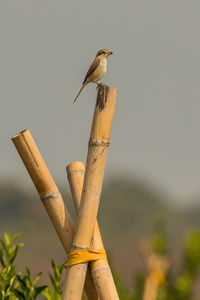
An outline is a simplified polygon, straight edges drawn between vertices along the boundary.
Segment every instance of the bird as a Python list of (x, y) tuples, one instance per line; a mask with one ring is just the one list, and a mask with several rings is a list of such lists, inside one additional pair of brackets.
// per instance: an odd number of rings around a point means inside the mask
[(98, 81), (103, 77), (106, 72), (107, 68), (107, 60), (108, 56), (113, 54), (114, 53), (106, 49), (102, 49), (98, 51), (95, 58), (92, 63), (88, 71), (82, 84), (82, 86), (75, 99), (74, 98), (74, 102), (76, 101), (84, 87), (90, 82), (95, 83), (98, 85), (99, 84)]

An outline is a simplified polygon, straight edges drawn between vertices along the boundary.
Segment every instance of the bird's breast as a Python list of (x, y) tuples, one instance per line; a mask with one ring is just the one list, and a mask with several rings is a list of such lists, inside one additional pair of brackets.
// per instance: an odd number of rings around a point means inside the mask
[(107, 60), (105, 59), (101, 59), (99, 64), (95, 71), (94, 72), (92, 76), (91, 81), (97, 82), (98, 81), (103, 77), (106, 72), (107, 66)]
[(105, 73), (106, 73), (107, 67), (107, 60), (106, 59), (102, 59), (100, 63), (102, 72)]

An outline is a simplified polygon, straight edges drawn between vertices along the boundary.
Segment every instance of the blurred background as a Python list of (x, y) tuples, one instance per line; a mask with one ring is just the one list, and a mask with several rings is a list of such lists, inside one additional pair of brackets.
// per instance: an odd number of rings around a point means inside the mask
[(200, 20), (199, 16), (200, 2), (194, 0), (138, 1), (94, 1), (0, 0), (0, 99), (1, 103), (0, 120), (0, 234), (22, 232), (25, 248), (21, 250), (18, 259), (20, 266), (32, 265), (33, 274), (41, 271), (46, 274), (52, 256), (58, 264), (65, 260), (65, 254), (29, 177), (10, 139), (12, 135), (26, 128), (30, 130), (64, 198), (67, 207), (74, 217), (73, 207), (65, 170), (66, 165), (75, 160), (86, 161), (88, 141), (96, 94), (96, 85), (90, 84), (83, 91), (74, 105), (73, 100), (79, 90), (89, 66), (99, 49), (107, 48), (115, 53), (109, 58), (107, 74), (103, 78), (104, 83), (118, 87), (119, 91), (115, 114), (99, 212), (99, 221), (106, 248), (110, 254), (113, 266), (121, 272), (127, 283), (131, 281), (132, 273), (143, 267), (137, 248), (139, 239), (152, 237), (157, 219), (162, 219), (166, 227), (169, 248), (175, 261), (180, 254), (182, 241), (186, 232), (191, 228), (200, 226), (200, 166), (199, 162), (200, 144), (199, 134), (200, 120), (199, 116), (200, 106), (200, 41), (199, 36)]

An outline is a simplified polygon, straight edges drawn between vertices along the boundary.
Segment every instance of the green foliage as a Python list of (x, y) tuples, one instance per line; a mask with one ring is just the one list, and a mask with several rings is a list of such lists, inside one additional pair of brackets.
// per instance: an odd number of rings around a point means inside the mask
[(4, 235), (4, 239), (0, 239), (0, 246), (1, 244), (0, 253), (0, 300), (15, 299), (19, 299), (17, 298), (16, 298), (14, 292), (13, 292), (15, 288), (14, 288), (16, 280), (16, 266), (13, 264), (16, 257), (18, 251), (20, 247), (24, 247), (22, 243), (18, 243), (13, 245), (14, 241), (22, 234), (17, 234), (12, 237), (5, 233)]
[(131, 299), (134, 300), (141, 300), (143, 295), (145, 279), (145, 275), (143, 273), (140, 273), (136, 274), (136, 275), (134, 279), (134, 285), (133, 294)]
[(25, 299), (30, 300), (36, 299), (46, 288), (47, 287), (46, 285), (42, 286), (36, 286), (36, 284), (38, 281), (41, 275), (41, 273), (39, 273), (32, 281), (31, 279), (31, 275), (30, 271), (26, 266), (26, 271), (24, 275), (23, 275), (20, 273), (16, 275), (16, 285), (14, 289), (13, 290), (14, 294), (21, 299)]
[(43, 290), (43, 295), (49, 300), (53, 300), (51, 299), (57, 300), (61, 300), (62, 291), (63, 283), (61, 283), (61, 279), (63, 268), (63, 266), (62, 265), (56, 266), (53, 260), (51, 260), (51, 264), (53, 269), (53, 275), (49, 274), (49, 277), (53, 288), (47, 287), (44, 292)]
[(166, 238), (167, 240), (166, 233), (166, 229), (165, 224), (162, 219), (159, 218), (155, 224), (154, 232), (155, 232), (154, 236), (153, 236), (151, 241), (152, 245), (153, 248), (156, 253), (161, 254), (166, 254), (167, 252), (167, 247)]
[[(47, 300), (61, 300), (62, 289), (63, 285), (61, 278), (63, 269), (61, 265), (56, 265), (52, 259), (51, 264), (53, 273), (49, 275), (50, 285), (38, 285), (38, 280), (40, 279), (41, 273), (39, 273), (33, 280), (29, 268), (25, 268), (23, 274), (20, 272), (16, 273), (16, 267), (14, 263), (19, 249), (24, 245), (21, 243), (16, 243), (16, 239), (20, 237), (21, 234), (17, 234), (12, 237), (7, 234), (4, 234), (4, 239), (0, 239), (0, 300), (16, 300), (20, 299), (31, 300), (37, 299), (41, 293)], [(166, 283), (159, 287), (157, 298), (157, 300), (195, 300), (193, 293), (194, 282), (195, 282), (198, 276), (198, 268), (200, 264), (200, 230), (192, 230), (185, 236), (183, 247), (183, 256), (182, 263), (178, 273), (172, 275), (171, 269), (166, 277)], [(125, 288), (125, 285), (119, 272), (114, 272), (114, 277), (117, 287), (120, 299), (121, 300), (142, 300), (146, 276), (144, 273), (137, 273), (134, 277), (134, 282), (132, 290)], [(169, 255), (167, 252), (167, 243), (165, 227), (162, 223), (158, 223), (155, 228), (155, 234), (152, 239), (151, 242), (154, 251), (162, 255)]]
[[(184, 249), (181, 267), (177, 275), (172, 276), (171, 272), (168, 274), (166, 283), (164, 286), (160, 287), (157, 299), (160, 300), (193, 300), (193, 292), (194, 284), (198, 276), (197, 272), (200, 264), (200, 230), (191, 230), (186, 236), (184, 240), (183, 249)], [(165, 241), (164, 247), (166, 250), (166, 237), (164, 237), (163, 232), (156, 233), (156, 239)], [(156, 247), (153, 249), (157, 249)]]
[(4, 235), (4, 239), (0, 239), (0, 300), (16, 300), (20, 299), (31, 300), (38, 298), (38, 296), (42, 294), (49, 300), (61, 300), (62, 286), (61, 277), (63, 269), (62, 265), (57, 267), (52, 259), (51, 264), (53, 271), (53, 275), (49, 274), (50, 279), (52, 287), (45, 285), (37, 285), (39, 278), (40, 280), (41, 273), (37, 274), (35, 278), (31, 279), (31, 273), (28, 267), (25, 268), (25, 272), (23, 274), (20, 272), (16, 273), (16, 267), (14, 263), (16, 257), (18, 252), (19, 248), (23, 247), (23, 243), (15, 243), (16, 239), (20, 237), (22, 234), (17, 234), (12, 237), (6, 233)]
[(190, 300), (192, 299), (193, 289), (194, 282), (196, 281), (198, 274), (197, 272), (200, 264), (200, 231), (196, 230), (192, 230), (186, 235), (184, 243), (184, 257), (182, 267), (180, 274), (176, 279), (174, 285), (176, 291), (177, 297), (178, 300)]
[[(176, 274), (172, 274), (173, 265), (166, 277), (166, 283), (160, 286), (158, 292), (157, 296), (157, 300), (195, 300), (195, 296), (193, 290), (195, 281), (197, 280), (198, 275), (198, 271), (200, 264), (200, 230), (192, 230), (185, 236), (183, 246), (183, 253), (182, 262), (178, 272)], [(143, 296), (145, 279), (145, 275), (141, 273), (137, 273), (134, 277), (134, 281), (133, 288), (128, 290), (124, 288), (124, 284), (119, 274), (114, 274), (115, 280), (119, 294), (121, 300), (142, 300)], [(155, 252), (161, 255), (167, 255), (169, 258), (169, 254), (167, 250), (167, 237), (165, 227), (166, 226), (160, 221), (156, 223), (155, 229), (155, 233), (151, 240), (152, 246)]]
[(36, 285), (42, 273), (39, 273), (32, 281), (30, 271), (27, 267), (23, 275), (19, 272), (18, 274), (16, 271), (16, 267), (14, 263), (16, 257), (18, 252), (19, 248), (23, 247), (23, 243), (15, 243), (16, 239), (21, 236), (21, 234), (17, 234), (12, 237), (6, 233), (4, 235), (4, 239), (0, 239), (0, 246), (1, 244), (0, 253), (0, 300), (5, 300), (9, 299), (14, 300), (20, 299), (33, 300), (37, 298), (47, 286), (38, 286)]
[(115, 283), (117, 287), (119, 298), (125, 300), (130, 300), (132, 299), (130, 294), (129, 293), (126, 289), (124, 285), (124, 283), (122, 279), (122, 275), (118, 272), (116, 270), (113, 274)]
[(185, 253), (185, 268), (186, 268), (188, 273), (192, 276), (196, 274), (199, 262), (200, 262), (200, 231), (194, 230), (193, 230), (186, 236), (185, 241), (184, 249)]

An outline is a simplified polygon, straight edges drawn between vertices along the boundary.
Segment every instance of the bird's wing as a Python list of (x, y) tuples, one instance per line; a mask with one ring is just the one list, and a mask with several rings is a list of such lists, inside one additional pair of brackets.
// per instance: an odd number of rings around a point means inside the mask
[(100, 60), (99, 59), (95, 59), (91, 65), (87, 73), (83, 82), (83, 84), (85, 83), (94, 72), (96, 70), (100, 63)]

